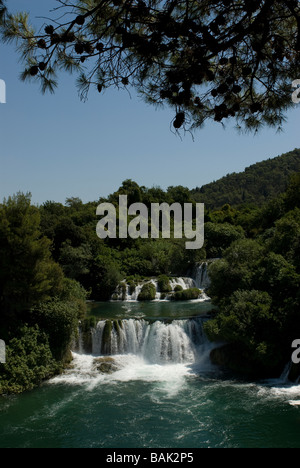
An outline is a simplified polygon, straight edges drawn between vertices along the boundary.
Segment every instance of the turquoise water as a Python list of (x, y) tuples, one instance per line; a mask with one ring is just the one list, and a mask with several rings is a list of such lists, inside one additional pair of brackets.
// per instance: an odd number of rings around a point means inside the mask
[(142, 318), (165, 319), (169, 319), (191, 317), (208, 314), (213, 308), (210, 302), (203, 302), (196, 300), (195, 301), (183, 302), (140, 302), (114, 302), (102, 303), (92, 302), (88, 304), (90, 314), (103, 319), (109, 318), (124, 319), (129, 317), (141, 319)]
[[(0, 400), (0, 447), (21, 447), (144, 448), (261, 447), (300, 447), (300, 407), (296, 405), (300, 398), (300, 386), (285, 385), (281, 380), (251, 383), (236, 380), (206, 362), (153, 364), (137, 355), (123, 355), (113, 356), (119, 368), (113, 374), (99, 374), (92, 365), (94, 356), (74, 354), (74, 366), (64, 374), (43, 385), (34, 391)], [(176, 305), (179, 316), (185, 311), (186, 316), (190, 316), (195, 304)], [(122, 305), (114, 304), (109, 313), (122, 313)], [(151, 303), (144, 310), (145, 316), (151, 316)], [(100, 317), (106, 306), (100, 305), (98, 311)], [(170, 308), (175, 304), (166, 304), (165, 313)], [(202, 306), (198, 304), (199, 312), (205, 311)], [(153, 315), (158, 306), (153, 304)], [(171, 315), (177, 315), (173, 309)]]

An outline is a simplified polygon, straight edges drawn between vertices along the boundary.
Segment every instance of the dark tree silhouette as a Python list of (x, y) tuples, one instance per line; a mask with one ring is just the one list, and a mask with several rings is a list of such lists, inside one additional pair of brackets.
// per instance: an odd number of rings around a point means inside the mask
[(2, 31), (3, 41), (17, 41), (20, 54), (25, 61), (24, 79), (40, 79), (42, 91), (54, 92), (57, 85), (57, 75), (60, 69), (78, 73), (78, 85), (82, 99), (86, 98), (92, 84), (100, 93), (108, 87), (126, 88), (132, 86), (149, 102), (156, 105), (168, 105), (174, 109), (173, 128), (186, 130), (201, 127), (208, 118), (222, 123), (227, 118), (236, 118), (238, 127), (248, 130), (256, 130), (263, 125), (276, 126), (280, 128), (284, 121), (287, 109), (294, 105), (291, 98), (293, 81), (300, 77), (300, 8), (297, 0), (67, 0), (57, 0), (57, 8), (51, 12), (52, 18), (37, 31), (29, 23), (29, 16), (24, 14), (7, 15)]
[(7, 11), (5, 6), (3, 0), (0, 0), (0, 25), (5, 21), (6, 11)]

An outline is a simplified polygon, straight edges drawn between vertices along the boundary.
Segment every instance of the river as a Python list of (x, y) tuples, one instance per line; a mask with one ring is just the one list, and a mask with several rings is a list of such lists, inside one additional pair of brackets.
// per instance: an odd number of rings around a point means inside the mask
[[(100, 355), (74, 352), (72, 368), (34, 390), (21, 395), (0, 399), (0, 447), (67, 448), (195, 448), (300, 447), (300, 386), (293, 385), (280, 378), (272, 381), (250, 382), (240, 380), (211, 365), (209, 358), (210, 345), (204, 337), (196, 337), (210, 307), (210, 303), (190, 303), (167, 303), (127, 304), (122, 303), (90, 304), (91, 312), (99, 317), (99, 323), (112, 318), (123, 322), (118, 343), (116, 339), (116, 331), (111, 330), (111, 339), (115, 346), (111, 350), (112, 355), (103, 358), (114, 365), (110, 373), (101, 373), (95, 364)], [(127, 352), (127, 342), (136, 334), (136, 347)], [(101, 325), (94, 333), (94, 338), (99, 340)], [(161, 349), (160, 353), (154, 352), (153, 343)]]

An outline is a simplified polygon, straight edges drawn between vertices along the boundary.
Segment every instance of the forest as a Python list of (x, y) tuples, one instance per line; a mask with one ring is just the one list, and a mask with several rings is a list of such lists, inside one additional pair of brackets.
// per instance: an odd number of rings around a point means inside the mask
[(244, 172), (229, 174), (221, 179), (206, 185), (202, 187), (198, 187), (192, 190), (193, 198), (198, 201), (205, 203), (208, 208), (220, 208), (225, 204), (229, 204), (232, 206), (238, 206), (242, 204), (252, 204), (260, 206), (285, 191), (289, 183), (291, 174), (300, 171), (300, 153), (299, 148), (278, 157), (263, 161), (246, 168)]
[[(276, 192), (262, 194), (257, 204), (245, 202), (219, 205), (217, 199), (205, 208), (205, 244), (201, 250), (186, 250), (185, 239), (99, 239), (96, 234), (96, 209), (99, 203), (108, 202), (117, 206), (120, 195), (127, 195), (129, 204), (140, 202), (148, 206), (152, 203), (195, 203), (205, 201), (200, 196), (204, 191), (178, 186), (164, 190), (159, 187), (147, 188), (127, 179), (115, 193), (94, 202), (84, 203), (78, 198), (68, 198), (64, 204), (48, 200), (40, 206), (33, 206), (30, 194), (18, 193), (4, 200), (0, 207), (0, 336), (7, 343), (7, 364), (0, 364), (0, 394), (17, 393), (34, 388), (44, 380), (62, 371), (71, 359), (70, 349), (80, 321), (86, 317), (86, 300), (108, 301), (123, 278), (133, 282), (152, 277), (185, 276), (194, 264), (210, 258), (219, 259), (210, 265), (211, 286), (208, 292), (215, 307), (214, 316), (206, 323), (206, 333), (211, 340), (227, 344), (211, 353), (213, 361), (252, 377), (276, 375), (291, 357), (291, 343), (300, 336), (300, 149), (285, 155), (256, 165), (244, 173), (223, 179), (214, 184), (214, 194), (226, 190), (228, 195), (241, 191), (245, 174), (251, 175), (252, 184), (247, 185), (247, 192), (255, 197), (267, 176), (269, 186), (276, 187)], [(282, 184), (276, 183), (280, 173)]]

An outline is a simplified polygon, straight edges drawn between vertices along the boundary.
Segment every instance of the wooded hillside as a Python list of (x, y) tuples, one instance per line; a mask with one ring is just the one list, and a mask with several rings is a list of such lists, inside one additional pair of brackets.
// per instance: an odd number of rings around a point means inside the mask
[(192, 190), (192, 194), (197, 202), (204, 202), (207, 208), (213, 209), (222, 207), (225, 203), (234, 206), (242, 204), (253, 204), (259, 206), (272, 199), (286, 190), (292, 174), (300, 171), (300, 149), (296, 149), (292, 151), (272, 159), (269, 159), (246, 168), (244, 172), (229, 174), (219, 180)]

